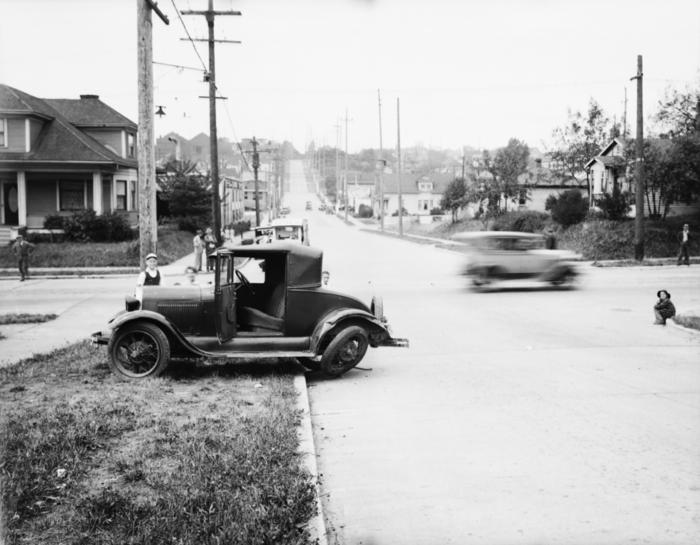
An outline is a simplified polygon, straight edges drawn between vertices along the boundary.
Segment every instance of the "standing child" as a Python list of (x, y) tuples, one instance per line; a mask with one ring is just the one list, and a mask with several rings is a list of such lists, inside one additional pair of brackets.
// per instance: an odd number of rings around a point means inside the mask
[(205, 249), (207, 258), (206, 259), (206, 268), (207, 272), (214, 269), (214, 260), (209, 257), (216, 249), (216, 239), (214, 236), (211, 228), (207, 228), (204, 238)]
[(13, 246), (13, 252), (17, 258), (19, 271), (21, 276), (21, 281), (24, 281), (29, 278), (29, 257), (35, 246), (31, 243), (25, 240), (22, 235), (17, 235), (16, 240)]
[(202, 239), (202, 230), (198, 229), (193, 239), (193, 243), (195, 260), (194, 267), (197, 272), (202, 272), (202, 256), (204, 249), (204, 243)]

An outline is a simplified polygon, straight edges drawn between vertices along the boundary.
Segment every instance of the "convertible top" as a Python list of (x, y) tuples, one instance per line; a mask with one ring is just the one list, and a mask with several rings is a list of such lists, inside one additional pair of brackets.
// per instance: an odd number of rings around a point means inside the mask
[(323, 253), (320, 249), (288, 242), (273, 242), (269, 244), (240, 246), (219, 249), (216, 253), (262, 259), (271, 255), (287, 254), (288, 269), (287, 274), (287, 283), (289, 287), (319, 287), (321, 283)]

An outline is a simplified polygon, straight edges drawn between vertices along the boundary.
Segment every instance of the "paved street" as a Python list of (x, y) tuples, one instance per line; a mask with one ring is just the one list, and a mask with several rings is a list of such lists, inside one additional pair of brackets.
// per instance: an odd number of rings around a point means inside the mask
[[(700, 337), (671, 327), (652, 326), (656, 289), (668, 288), (679, 310), (700, 307), (699, 269), (667, 267), (586, 268), (581, 290), (519, 290), (473, 293), (456, 273), (463, 260), (460, 254), (349, 229), (340, 219), (314, 211), (310, 214), (312, 243), (323, 248), (332, 287), (369, 296), (373, 290), (383, 295), (386, 313), (396, 335), (410, 337), (411, 349), (371, 349), (360, 367), (337, 380), (318, 380), (309, 384), (313, 423), (331, 543), (351, 544), (520, 543), (698, 543), (700, 532)], [(314, 197), (289, 193), (292, 215), (303, 213), (303, 202)], [(292, 190), (304, 191), (299, 164), (293, 170)]]

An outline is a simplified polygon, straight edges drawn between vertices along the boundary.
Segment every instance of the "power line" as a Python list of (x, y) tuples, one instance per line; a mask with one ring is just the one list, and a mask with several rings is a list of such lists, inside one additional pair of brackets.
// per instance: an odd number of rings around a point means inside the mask
[(174, 8), (184, 30), (194, 50), (202, 65), (204, 72), (208, 72), (207, 67), (200, 54), (193, 39), (190, 34), (178, 9), (175, 3), (175, 0), (171, 0)]

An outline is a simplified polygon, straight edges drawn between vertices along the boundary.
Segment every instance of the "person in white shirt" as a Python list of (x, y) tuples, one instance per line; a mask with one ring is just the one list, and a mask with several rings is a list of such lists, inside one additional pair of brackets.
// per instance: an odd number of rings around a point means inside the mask
[(679, 234), (679, 238), (680, 246), (677, 263), (680, 266), (683, 262), (689, 266), (689, 226), (687, 223), (683, 225), (683, 230)]
[(146, 257), (146, 269), (139, 274), (137, 281), (137, 287), (148, 286), (159, 286), (161, 281), (161, 277), (157, 267), (157, 256), (153, 253), (149, 253)]

